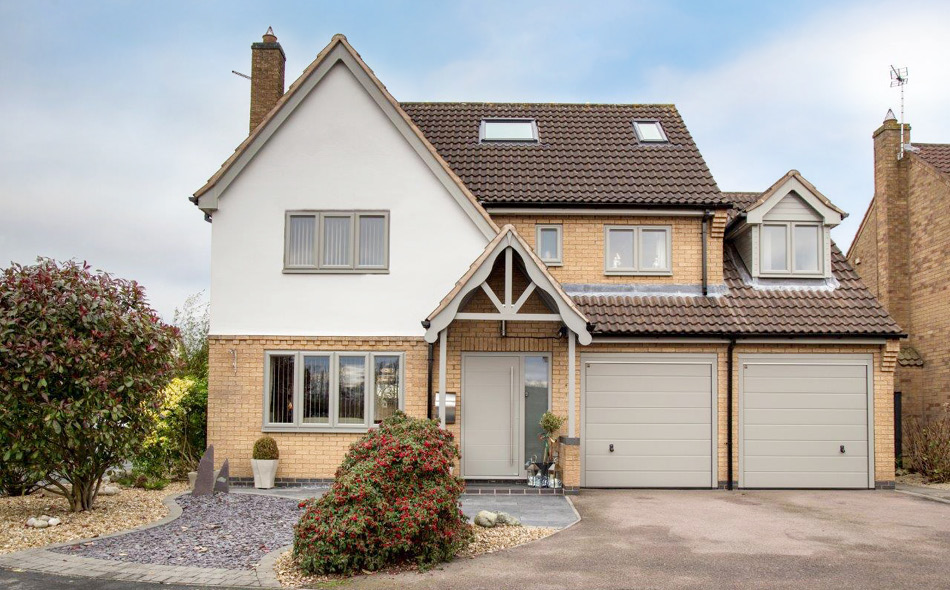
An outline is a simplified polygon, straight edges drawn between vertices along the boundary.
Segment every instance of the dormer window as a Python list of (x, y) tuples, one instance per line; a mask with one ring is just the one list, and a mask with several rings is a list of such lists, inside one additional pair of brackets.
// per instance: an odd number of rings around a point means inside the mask
[(661, 124), (658, 120), (635, 120), (633, 125), (638, 141), (642, 143), (666, 143), (669, 141)]
[(784, 275), (798, 275), (813, 276), (823, 273), (822, 228), (820, 224), (788, 222), (790, 223), (763, 223), (760, 233), (761, 239), (761, 270), (762, 274), (778, 273)]
[(538, 142), (538, 129), (536, 120), (532, 119), (482, 119), (480, 126), (480, 142)]

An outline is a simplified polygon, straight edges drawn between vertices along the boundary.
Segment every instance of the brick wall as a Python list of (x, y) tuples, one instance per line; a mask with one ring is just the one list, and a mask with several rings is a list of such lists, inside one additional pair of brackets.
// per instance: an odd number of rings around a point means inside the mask
[[(562, 283), (599, 283), (622, 284), (636, 283), (657, 284), (700, 285), (702, 278), (702, 260), (701, 217), (571, 216), (556, 216), (492, 215), (493, 219), (501, 226), (510, 223), (533, 249), (536, 245), (536, 224), (561, 224), (563, 228), (563, 265), (548, 267), (551, 274)], [(663, 225), (672, 227), (672, 276), (609, 276), (604, 274), (604, 225)], [(712, 223), (708, 244), (708, 280), (711, 285), (722, 284), (723, 239), (722, 234), (725, 224), (725, 212), (718, 212)]]
[(252, 44), (251, 89), (249, 131), (253, 132), (260, 123), (273, 108), (280, 99), (284, 93), (285, 55), (275, 36), (266, 33), (261, 42)]
[[(294, 351), (303, 350), (341, 351), (346, 350), (405, 352), (405, 412), (416, 417), (426, 417), (427, 346), (422, 338), (388, 338), (350, 337), (328, 338), (236, 336), (232, 337), (210, 337), (209, 345), (208, 443), (214, 445), (217, 460), (230, 459), (231, 474), (236, 477), (251, 476), (250, 462), (252, 445), (262, 434), (265, 351), (274, 350)], [(348, 448), (361, 435), (349, 433), (301, 433), (271, 433), (278, 443), (280, 453), (279, 478), (319, 478), (332, 477)]]
[[(897, 367), (894, 389), (902, 393), (903, 416), (905, 420), (916, 418), (926, 421), (946, 412), (945, 406), (950, 402), (950, 343), (946, 336), (950, 331), (950, 267), (947, 263), (947, 252), (950, 245), (950, 218), (946, 214), (946, 204), (950, 199), (950, 180), (909, 150), (899, 161), (900, 127), (896, 121), (887, 121), (874, 134), (875, 196), (849, 253), (849, 260), (866, 284), (908, 335), (907, 344), (914, 347), (924, 360), (924, 367)], [(911, 140), (908, 126), (905, 130), (905, 141)]]

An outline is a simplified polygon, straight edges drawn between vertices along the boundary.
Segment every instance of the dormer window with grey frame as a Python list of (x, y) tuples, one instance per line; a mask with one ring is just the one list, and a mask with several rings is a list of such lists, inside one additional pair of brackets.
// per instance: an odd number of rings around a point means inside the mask
[(639, 226), (609, 225), (604, 227), (605, 245), (604, 271), (606, 275), (630, 275), (663, 276), (672, 274), (671, 259), (671, 226)]
[(321, 273), (360, 274), (387, 273), (389, 269), (389, 211), (332, 210), (322, 211), (301, 210), (286, 212), (285, 228), (284, 273)]
[(773, 275), (790, 276), (822, 276), (824, 272), (824, 264), (822, 226), (817, 223), (798, 223), (794, 222), (780, 223), (771, 222), (763, 224), (760, 232), (761, 272), (763, 276)]
[(669, 141), (660, 121), (652, 119), (650, 120), (637, 120), (633, 121), (633, 125), (636, 136), (640, 143), (668, 143)]
[(481, 143), (505, 142), (512, 143), (537, 143), (539, 139), (537, 120), (528, 118), (493, 118), (481, 120), (479, 131), (479, 139)]
[(538, 224), (536, 227), (536, 252), (541, 260), (548, 266), (561, 266), (563, 263), (563, 229), (561, 224)]

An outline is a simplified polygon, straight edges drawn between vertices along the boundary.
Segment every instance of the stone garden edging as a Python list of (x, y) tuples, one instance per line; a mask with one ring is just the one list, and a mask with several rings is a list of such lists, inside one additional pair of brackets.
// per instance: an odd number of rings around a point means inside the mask
[(170, 510), (167, 516), (147, 524), (111, 534), (54, 544), (41, 548), (31, 549), (0, 555), (0, 568), (27, 570), (56, 575), (115, 580), (189, 585), (243, 587), (247, 588), (280, 587), (273, 568), (275, 560), (287, 547), (267, 553), (255, 570), (176, 566), (114, 561), (64, 554), (48, 550), (72, 546), (158, 527), (180, 518), (184, 510), (175, 501), (188, 491), (167, 495), (162, 502)]

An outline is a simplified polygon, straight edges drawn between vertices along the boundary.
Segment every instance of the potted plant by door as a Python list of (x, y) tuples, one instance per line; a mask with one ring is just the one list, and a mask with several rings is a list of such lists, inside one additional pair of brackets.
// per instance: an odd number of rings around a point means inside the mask
[(254, 487), (260, 489), (268, 489), (273, 488), (276, 474), (278, 467), (279, 451), (276, 441), (271, 437), (265, 436), (258, 439), (253, 446), (252, 459), (251, 463), (254, 479)]

